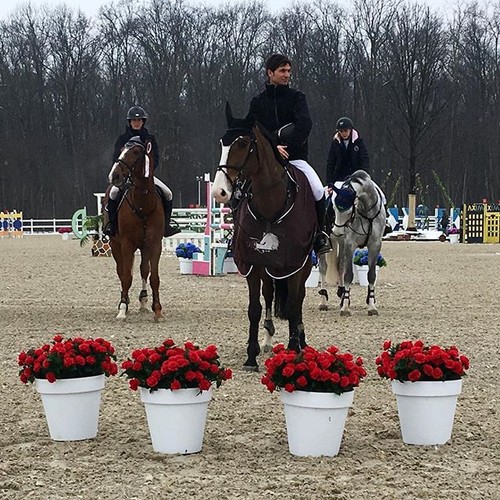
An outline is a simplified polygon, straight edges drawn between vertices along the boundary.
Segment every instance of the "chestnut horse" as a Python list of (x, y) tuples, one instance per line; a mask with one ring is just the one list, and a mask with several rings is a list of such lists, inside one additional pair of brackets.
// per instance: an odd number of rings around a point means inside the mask
[(226, 104), (226, 116), (228, 129), (221, 140), (222, 154), (212, 188), (212, 195), (217, 202), (227, 204), (235, 198), (242, 198), (234, 213), (234, 236), (232, 242), (234, 259), (240, 273), (246, 278), (249, 294), (248, 316), (250, 324), (246, 359), (243, 369), (258, 371), (257, 357), (260, 353), (258, 333), (262, 310), (260, 301), (261, 285), (266, 303), (266, 344), (270, 344), (270, 337), (274, 332), (271, 316), (271, 305), (274, 293), (276, 316), (288, 320), (289, 330), (288, 348), (298, 351), (307, 345), (302, 317), (302, 307), (305, 294), (305, 282), (310, 273), (312, 265), (310, 254), (316, 227), (314, 202), (308, 182), (303, 174), (290, 165), (284, 165), (277, 159), (272, 142), (272, 135), (257, 123), (251, 126), (241, 119), (233, 118), (229, 104)]
[(163, 319), (162, 309), (159, 296), (159, 262), (162, 250), (162, 241), (164, 229), (164, 213), (161, 201), (154, 185), (154, 164), (150, 141), (144, 145), (138, 137), (132, 137), (126, 145), (109, 173), (109, 182), (120, 189), (127, 187), (118, 211), (118, 230), (115, 236), (111, 236), (110, 243), (122, 289), (117, 319), (125, 319), (128, 311), (129, 293), (132, 282), (132, 273), (135, 251), (139, 248), (141, 255), (140, 269), (142, 280), (142, 289), (139, 296), (141, 310), (145, 310), (147, 301), (147, 284), (148, 276), (152, 292), (152, 307), (155, 322)]

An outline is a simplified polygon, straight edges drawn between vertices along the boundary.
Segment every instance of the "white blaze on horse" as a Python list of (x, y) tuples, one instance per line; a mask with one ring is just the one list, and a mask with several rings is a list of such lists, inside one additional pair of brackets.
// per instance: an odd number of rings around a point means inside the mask
[(247, 370), (258, 370), (257, 357), (260, 352), (258, 333), (262, 310), (260, 300), (261, 288), (265, 301), (265, 323), (266, 335), (264, 347), (270, 347), (274, 326), (272, 322), (272, 301), (275, 300), (275, 316), (288, 319), (289, 333), (288, 348), (298, 351), (306, 345), (305, 334), (302, 318), (302, 307), (305, 294), (305, 283), (312, 266), (310, 255), (316, 230), (316, 218), (314, 200), (307, 180), (303, 173), (288, 165), (282, 165), (275, 155), (272, 135), (258, 124), (247, 124), (244, 120), (233, 117), (228, 104), (226, 114), (228, 128), (221, 140), (221, 158), (212, 188), (212, 195), (218, 203), (238, 205), (234, 212), (234, 234), (232, 244), (234, 259), (240, 273), (246, 278), (249, 294), (248, 317), (250, 321), (246, 363), (243, 368)]
[(350, 316), (350, 289), (353, 278), (353, 254), (356, 248), (368, 247), (368, 288), (366, 302), (368, 309), (368, 315), (378, 315), (375, 297), (376, 263), (381, 248), (385, 227), (386, 216), (385, 197), (381, 190), (366, 172), (362, 170), (358, 170), (345, 180), (341, 187), (334, 186), (334, 190), (336, 195), (333, 202), (335, 217), (330, 237), (333, 249), (330, 253), (320, 256), (319, 263), (320, 278), (322, 287), (318, 293), (323, 297), (319, 309), (328, 310), (328, 285), (337, 284), (337, 296), (341, 299), (340, 308), (340, 316)]

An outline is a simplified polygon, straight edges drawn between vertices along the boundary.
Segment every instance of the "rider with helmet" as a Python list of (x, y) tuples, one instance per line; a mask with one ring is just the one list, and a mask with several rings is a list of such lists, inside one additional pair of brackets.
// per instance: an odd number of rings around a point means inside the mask
[[(327, 161), (327, 185), (340, 187), (345, 180), (357, 170), (363, 170), (370, 174), (370, 162), (367, 148), (365, 143), (358, 132), (354, 128), (352, 120), (348, 117), (340, 117), (336, 123), (336, 130), (330, 148)], [(392, 228), (387, 222), (384, 234), (391, 232)], [(379, 188), (385, 206), (386, 202), (384, 193)], [(331, 196), (331, 203), (335, 197), (335, 191)]]
[[(145, 127), (147, 115), (144, 109), (140, 106), (135, 105), (129, 109), (126, 118), (128, 123), (124, 133), (119, 136), (114, 146), (113, 158), (113, 162), (117, 161), (125, 144), (133, 137), (138, 136), (143, 143), (151, 141), (155, 171), (159, 167), (159, 157), (158, 146), (155, 137)], [(172, 211), (173, 195), (171, 190), (161, 181), (155, 175), (154, 183), (159, 189), (164, 210), (165, 220), (165, 225), (164, 236), (171, 236), (180, 232), (178, 227), (173, 228), (170, 224), (170, 219)], [(104, 233), (111, 236), (116, 234), (117, 226), (117, 211), (122, 194), (119, 188), (113, 186), (110, 191), (107, 206), (109, 221), (104, 229)]]
[(327, 183), (334, 183), (338, 181), (343, 181), (357, 170), (361, 169), (369, 173), (370, 169), (370, 162), (367, 147), (357, 131), (354, 129), (352, 120), (347, 117), (342, 117), (337, 120), (336, 127), (336, 131), (331, 144), (327, 162)]

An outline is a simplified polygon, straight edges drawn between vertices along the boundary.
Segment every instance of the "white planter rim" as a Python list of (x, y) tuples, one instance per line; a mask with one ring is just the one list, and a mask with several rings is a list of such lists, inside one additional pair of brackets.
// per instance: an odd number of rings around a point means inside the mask
[(54, 394), (81, 393), (90, 392), (103, 389), (105, 385), (105, 374), (100, 375), (85, 377), (62, 379), (58, 379), (52, 383), (45, 379), (35, 379), (35, 385), (38, 392), (42, 394)]
[(354, 396), (354, 390), (343, 393), (339, 395), (332, 392), (313, 392), (297, 390), (291, 393), (288, 392), (284, 390), (280, 390), (280, 396), (283, 403), (288, 405), (315, 408), (328, 408), (347, 407), (352, 405)]
[(461, 393), (462, 387), (462, 379), (457, 380), (439, 381), (430, 381), (402, 382), (395, 380), (392, 381), (392, 389), (394, 394), (398, 395), (411, 397), (414, 396), (422, 396), (433, 397), (457, 395)]
[(180, 404), (205, 403), (211, 400), (213, 392), (212, 387), (206, 391), (202, 391), (198, 388), (188, 388), (175, 390), (173, 391), (169, 389), (159, 389), (152, 392), (147, 388), (139, 387), (141, 399), (142, 402), (150, 404)]

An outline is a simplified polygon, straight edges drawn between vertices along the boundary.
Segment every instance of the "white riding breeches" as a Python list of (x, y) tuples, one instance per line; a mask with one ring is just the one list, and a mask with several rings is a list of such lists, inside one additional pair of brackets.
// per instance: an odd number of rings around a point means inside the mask
[(154, 177), (154, 184), (161, 189), (164, 194), (165, 198), (167, 201), (171, 201), (173, 197), (172, 191), (168, 188), (166, 184), (165, 184), (160, 180), (156, 177)]
[[(163, 193), (167, 201), (171, 201), (173, 196), (171, 191), (162, 181), (155, 177), (154, 178), (154, 182), (155, 186), (159, 187)], [(116, 200), (119, 196), (120, 191), (118, 187), (114, 186), (113, 186), (110, 191), (109, 196), (111, 199)]]
[(308, 164), (305, 160), (292, 160), (288, 163), (290, 163), (304, 173), (308, 180), (314, 197), (315, 201), (318, 201), (322, 199), (324, 195), (324, 188), (320, 178), (312, 166)]

